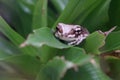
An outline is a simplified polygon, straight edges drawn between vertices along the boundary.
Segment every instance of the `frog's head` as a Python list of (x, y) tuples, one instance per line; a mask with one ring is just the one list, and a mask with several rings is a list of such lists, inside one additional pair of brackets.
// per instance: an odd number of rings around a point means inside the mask
[(88, 33), (85, 28), (82, 27), (78, 25), (70, 25), (62, 23), (58, 23), (57, 27), (56, 28), (55, 36), (60, 39), (68, 42), (76, 40), (81, 34), (88, 34)]

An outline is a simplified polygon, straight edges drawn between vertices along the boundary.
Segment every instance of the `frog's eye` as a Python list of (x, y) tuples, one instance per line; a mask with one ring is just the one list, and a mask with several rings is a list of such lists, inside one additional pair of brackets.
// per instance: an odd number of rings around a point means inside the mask
[(63, 33), (62, 27), (61, 26), (57, 26), (56, 29), (58, 31), (61, 33)]
[(70, 31), (70, 34), (75, 34), (76, 31), (73, 29)]
[(56, 28), (57, 32), (59, 29), (57, 26)]
[(81, 32), (81, 30), (76, 30), (76, 32)]

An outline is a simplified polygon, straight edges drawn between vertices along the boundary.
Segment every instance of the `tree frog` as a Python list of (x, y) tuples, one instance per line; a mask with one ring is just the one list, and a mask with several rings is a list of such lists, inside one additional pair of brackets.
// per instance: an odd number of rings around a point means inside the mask
[(82, 27), (79, 25), (73, 25), (61, 23), (58, 23), (57, 28), (56, 26), (55, 37), (56, 37), (61, 40), (68, 44), (69, 45), (77, 45), (81, 43), (85, 38), (86, 40), (86, 38), (89, 34), (88, 30), (87, 29)]

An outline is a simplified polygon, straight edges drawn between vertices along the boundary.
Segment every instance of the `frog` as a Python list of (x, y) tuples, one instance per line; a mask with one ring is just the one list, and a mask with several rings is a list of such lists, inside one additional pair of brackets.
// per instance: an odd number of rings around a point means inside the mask
[(58, 23), (55, 31), (55, 37), (64, 42), (68, 45), (78, 45), (85, 39), (87, 39), (85, 38), (89, 35), (89, 31), (85, 28), (79, 25), (75, 25), (62, 23)]

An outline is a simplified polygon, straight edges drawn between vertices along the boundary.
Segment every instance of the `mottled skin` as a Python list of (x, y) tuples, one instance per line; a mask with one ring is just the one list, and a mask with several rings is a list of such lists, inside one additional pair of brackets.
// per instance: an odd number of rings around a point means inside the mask
[(59, 39), (65, 42), (69, 45), (77, 45), (81, 43), (89, 34), (88, 30), (87, 29), (82, 27), (79, 25), (71, 25), (62, 23), (58, 23), (57, 28), (56, 26), (55, 36)]

